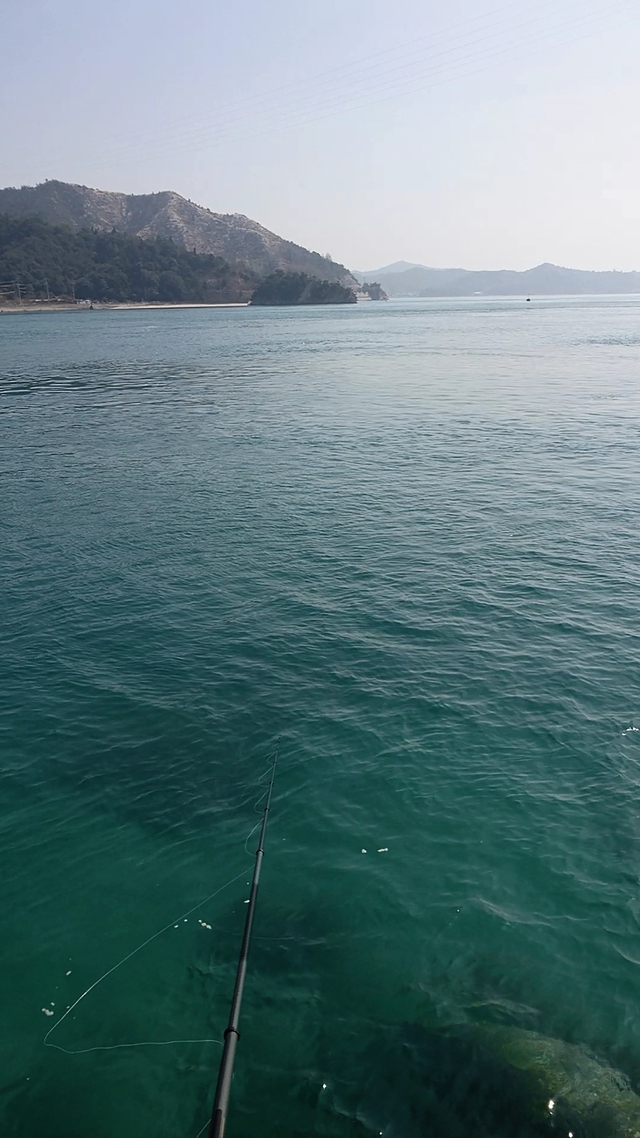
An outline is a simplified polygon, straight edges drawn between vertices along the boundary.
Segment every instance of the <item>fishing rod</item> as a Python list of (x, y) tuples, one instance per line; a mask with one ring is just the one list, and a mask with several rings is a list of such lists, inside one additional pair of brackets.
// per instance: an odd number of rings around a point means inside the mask
[(247, 967), (247, 963), (264, 849), (264, 842), (278, 757), (277, 749), (273, 761), (270, 781), (267, 793), (258, 845), (244, 930), (240, 952), (228, 1025), (224, 1033), (224, 1042), (208, 1138), (223, 1138), (226, 1121), (237, 1042), (240, 1036), (238, 1027)]

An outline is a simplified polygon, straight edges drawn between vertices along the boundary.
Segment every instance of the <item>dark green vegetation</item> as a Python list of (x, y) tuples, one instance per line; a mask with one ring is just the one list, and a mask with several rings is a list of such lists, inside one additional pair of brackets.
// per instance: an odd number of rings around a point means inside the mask
[(37, 217), (14, 218), (0, 213), (0, 296), (4, 299), (43, 299), (48, 296), (106, 301), (189, 302), (196, 303), (248, 300), (260, 277), (243, 266), (233, 266), (219, 256), (193, 253), (165, 238), (140, 239), (119, 233), (85, 229), (76, 232), (66, 225), (52, 225)]
[(305, 273), (290, 273), (278, 270), (266, 278), (255, 291), (251, 299), (251, 305), (278, 306), (332, 304), (347, 304), (356, 303), (356, 297), (351, 289), (339, 283), (320, 280)]

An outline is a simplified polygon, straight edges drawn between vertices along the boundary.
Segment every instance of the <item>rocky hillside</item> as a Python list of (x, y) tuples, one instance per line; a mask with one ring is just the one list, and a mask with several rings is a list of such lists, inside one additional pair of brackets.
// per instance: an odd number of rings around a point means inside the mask
[(307, 273), (321, 279), (357, 284), (345, 267), (280, 237), (243, 215), (214, 213), (170, 191), (139, 195), (103, 191), (57, 181), (48, 181), (33, 187), (0, 189), (0, 212), (13, 216), (37, 215), (51, 223), (64, 223), (76, 229), (86, 228), (113, 229), (125, 234), (145, 238), (169, 238), (193, 251), (218, 256), (232, 263), (241, 263), (262, 276), (280, 269)]

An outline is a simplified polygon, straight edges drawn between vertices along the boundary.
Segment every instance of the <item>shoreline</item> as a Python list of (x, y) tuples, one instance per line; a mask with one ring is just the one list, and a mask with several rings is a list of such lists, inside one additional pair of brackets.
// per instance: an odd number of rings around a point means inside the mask
[(50, 303), (44, 302), (40, 304), (17, 305), (8, 307), (0, 307), (0, 315), (61, 312), (120, 311), (138, 311), (184, 309), (235, 308), (250, 306), (248, 302), (227, 302), (211, 303), (203, 302), (173, 303), (131, 302), (94, 304), (92, 309), (88, 303)]

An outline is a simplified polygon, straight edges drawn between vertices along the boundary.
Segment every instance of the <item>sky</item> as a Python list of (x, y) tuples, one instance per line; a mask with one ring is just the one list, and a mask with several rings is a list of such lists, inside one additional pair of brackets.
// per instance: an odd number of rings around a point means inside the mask
[(66, 0), (0, 0), (0, 185), (32, 185), (50, 178), (134, 194), (172, 189), (216, 212), (244, 213), (281, 235), (357, 269), (374, 269), (396, 260), (477, 269), (526, 268), (544, 261), (585, 269), (640, 269), (640, 5), (629, 0), (541, 0), (535, 6), (507, 0), (327, 0), (313, 4), (290, 0), (247, 0), (233, 5), (212, 0), (113, 0), (100, 4)]

